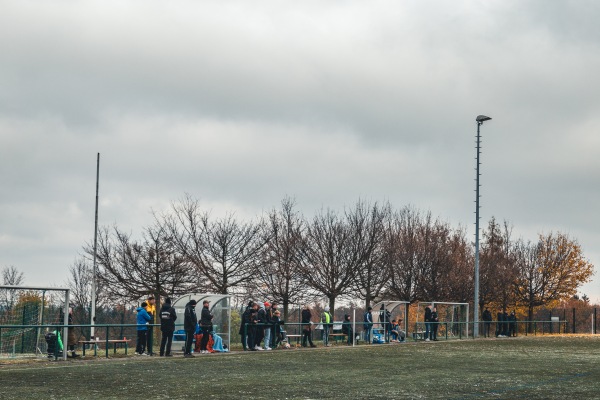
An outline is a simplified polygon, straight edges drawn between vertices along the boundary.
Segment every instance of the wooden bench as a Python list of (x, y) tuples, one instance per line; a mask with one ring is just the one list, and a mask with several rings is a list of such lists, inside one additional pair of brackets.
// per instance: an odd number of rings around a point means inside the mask
[(338, 339), (342, 339), (343, 342), (347, 335), (344, 333), (338, 332), (340, 333), (331, 333), (329, 334), (329, 338), (333, 338), (337, 344)]
[(114, 344), (114, 350), (113, 354), (115, 354), (117, 349), (117, 344), (124, 344), (125, 351), (125, 355), (129, 354), (128, 353), (128, 347), (129, 339), (118, 339), (114, 340), (82, 340), (78, 342), (82, 345), (82, 353), (84, 357), (87, 345), (93, 346), (94, 350), (94, 356), (97, 356), (98, 345), (105, 344)]
[(412, 333), (412, 335), (414, 340), (424, 340), (425, 338), (425, 331), (416, 331)]

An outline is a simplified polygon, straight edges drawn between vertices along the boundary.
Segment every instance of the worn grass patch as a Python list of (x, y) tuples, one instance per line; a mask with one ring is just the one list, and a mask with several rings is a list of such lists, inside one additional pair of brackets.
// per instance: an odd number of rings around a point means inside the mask
[(135, 398), (156, 399), (202, 398), (229, 399), (392, 399), (396, 398), (459, 399), (493, 398), (500, 399), (530, 398), (551, 399), (579, 398), (586, 399), (600, 398), (600, 337), (584, 336), (549, 337), (454, 341), (448, 342), (362, 346), (354, 348), (339, 347), (298, 350), (205, 355), (190, 359), (180, 358), (137, 357), (26, 364), (0, 366), (0, 391), (2, 399), (73, 399), (96, 398), (131, 399)]

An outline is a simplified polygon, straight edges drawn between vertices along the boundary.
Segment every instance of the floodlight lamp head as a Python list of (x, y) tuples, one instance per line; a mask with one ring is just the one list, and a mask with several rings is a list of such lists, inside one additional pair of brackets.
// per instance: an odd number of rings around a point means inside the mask
[(484, 122), (485, 121), (491, 120), (493, 118), (483, 115), (478, 115), (476, 118), (476, 122), (478, 122), (480, 124)]

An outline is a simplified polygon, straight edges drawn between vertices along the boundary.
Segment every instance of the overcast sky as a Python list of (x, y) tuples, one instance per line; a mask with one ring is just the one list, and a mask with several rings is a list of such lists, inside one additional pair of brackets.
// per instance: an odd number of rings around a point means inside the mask
[[(27, 285), (62, 285), (83, 244), (93, 238), (96, 165), (96, 154), (101, 152), (99, 225), (115, 224), (135, 234), (152, 222), (151, 210), (162, 210), (188, 192), (216, 214), (233, 211), (241, 218), (252, 218), (277, 205), (286, 194), (296, 198), (299, 209), (308, 215), (324, 206), (340, 210), (360, 199), (390, 201), (397, 209), (410, 203), (474, 234), (475, 118), (480, 113), (494, 118), (482, 126), (482, 225), (493, 216), (511, 221), (515, 236), (535, 240), (539, 232), (564, 231), (579, 241), (591, 263), (600, 266), (600, 133), (600, 2), (594, 1), (293, 1), (0, 1), (0, 268), (12, 265), (24, 272)], [(580, 291), (600, 302), (600, 275)]]

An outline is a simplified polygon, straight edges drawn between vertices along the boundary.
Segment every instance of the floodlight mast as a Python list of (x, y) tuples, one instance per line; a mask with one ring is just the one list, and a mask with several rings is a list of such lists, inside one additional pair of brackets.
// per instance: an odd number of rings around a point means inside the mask
[(92, 280), (91, 306), (90, 315), (90, 326), (91, 324), (90, 333), (90, 341), (95, 337), (95, 326), (96, 309), (97, 273), (97, 244), (98, 222), (98, 210), (99, 176), (100, 157), (100, 153), (97, 153), (97, 164), (96, 187), (95, 210), (95, 219), (94, 242), (94, 246)]
[(491, 120), (491, 118), (484, 115), (479, 115), (476, 117), (477, 129), (476, 162), (476, 212), (475, 210), (476, 220), (475, 224), (476, 228), (475, 237), (475, 270), (474, 306), (474, 323), (473, 334), (474, 338), (479, 337), (479, 222), (480, 218), (479, 213), (480, 207), (479, 203), (480, 195), (480, 137), (480, 126), (486, 121)]

